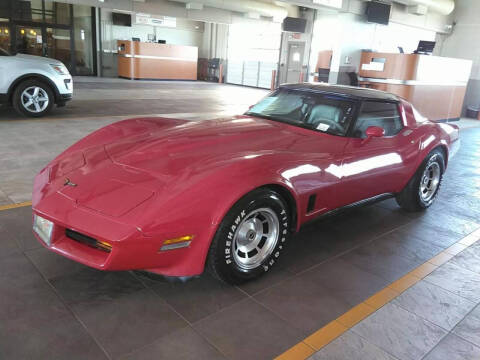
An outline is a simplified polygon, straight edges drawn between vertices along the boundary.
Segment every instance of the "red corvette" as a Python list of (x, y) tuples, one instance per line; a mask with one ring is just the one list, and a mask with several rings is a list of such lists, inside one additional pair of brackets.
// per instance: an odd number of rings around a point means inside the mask
[(53, 251), (94, 268), (105, 270), (141, 269), (170, 276), (190, 276), (201, 274), (206, 266), (219, 278), (231, 283), (238, 283), (258, 276), (274, 266), (291, 234), (307, 221), (348, 206), (395, 196), (399, 205), (409, 211), (418, 211), (428, 208), (436, 198), (448, 161), (460, 145), (457, 126), (431, 122), (423, 117), (407, 102), (393, 95), (375, 90), (327, 85), (291, 84), (280, 87), (241, 116), (209, 121), (190, 121), (161, 118), (141, 118), (122, 121), (100, 129), (76, 143), (56, 158), (36, 176), (33, 194), (33, 231), (42, 244)]

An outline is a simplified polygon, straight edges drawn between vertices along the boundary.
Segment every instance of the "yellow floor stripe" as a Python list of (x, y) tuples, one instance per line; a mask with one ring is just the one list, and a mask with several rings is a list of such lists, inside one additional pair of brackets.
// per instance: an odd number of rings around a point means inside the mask
[(0, 211), (12, 209), (22, 207), (31, 206), (31, 201), (27, 201), (29, 202), (25, 202), (19, 203), (11, 204), (0, 206)]
[(396, 291), (390, 288), (386, 287), (378, 292), (377, 293), (366, 300), (365, 301), (366, 304), (372, 307), (376, 310), (380, 308), (393, 299), (399, 295), (400, 294)]
[(337, 317), (337, 321), (348, 328), (352, 327), (375, 311), (376, 309), (365, 303), (360, 303), (349, 311), (338, 318)]
[(436, 256), (428, 261), (430, 263), (434, 265), (440, 266), (455, 256), (451, 254), (446, 252), (447, 251), (443, 251)]
[(319, 350), (351, 328), (356, 324), (398, 296), (403, 292), (415, 284), (462, 251), (476, 243), (480, 238), (480, 228), (460, 240), (434, 257), (392, 283), (342, 315), (317, 331), (276, 358), (276, 360), (305, 360), (315, 352)]
[(304, 342), (305, 343), (317, 351), (332, 341), (349, 329), (337, 321), (335, 320), (328, 324), (305, 339)]

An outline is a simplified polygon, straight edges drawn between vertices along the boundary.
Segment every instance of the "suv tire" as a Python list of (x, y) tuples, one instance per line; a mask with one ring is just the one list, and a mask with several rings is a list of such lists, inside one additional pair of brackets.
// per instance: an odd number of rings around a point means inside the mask
[(53, 92), (50, 86), (39, 80), (24, 80), (14, 90), (12, 102), (14, 108), (19, 114), (31, 117), (40, 117), (46, 115), (52, 108), (55, 100)]

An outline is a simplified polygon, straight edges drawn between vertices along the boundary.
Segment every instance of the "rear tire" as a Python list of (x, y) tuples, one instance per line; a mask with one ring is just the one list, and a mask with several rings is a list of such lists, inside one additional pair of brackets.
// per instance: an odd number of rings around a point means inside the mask
[(277, 192), (264, 188), (260, 188), (246, 195), (232, 207), (222, 221), (215, 235), (210, 248), (207, 263), (208, 270), (217, 278), (231, 284), (240, 284), (260, 276), (271, 269), (275, 265), (291, 234), (290, 212), (284, 199)]
[(404, 189), (400, 193), (396, 195), (396, 201), (402, 208), (410, 212), (416, 212), (425, 210), (432, 205), (438, 194), (445, 169), (445, 161), (443, 152), (438, 149), (435, 149), (429, 153), (415, 174), (410, 180)]
[(17, 85), (14, 91), (12, 101), (14, 109), (20, 114), (31, 117), (40, 117), (46, 115), (52, 108), (55, 101), (54, 95), (50, 86), (38, 80), (26, 80)]

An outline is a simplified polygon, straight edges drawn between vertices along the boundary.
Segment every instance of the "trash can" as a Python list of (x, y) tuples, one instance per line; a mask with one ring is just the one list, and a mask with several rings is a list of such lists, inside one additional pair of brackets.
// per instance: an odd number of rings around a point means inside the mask
[(468, 108), (467, 106), (466, 117), (468, 118), (479, 119), (479, 117), (480, 109), (475, 107), (469, 106)]

